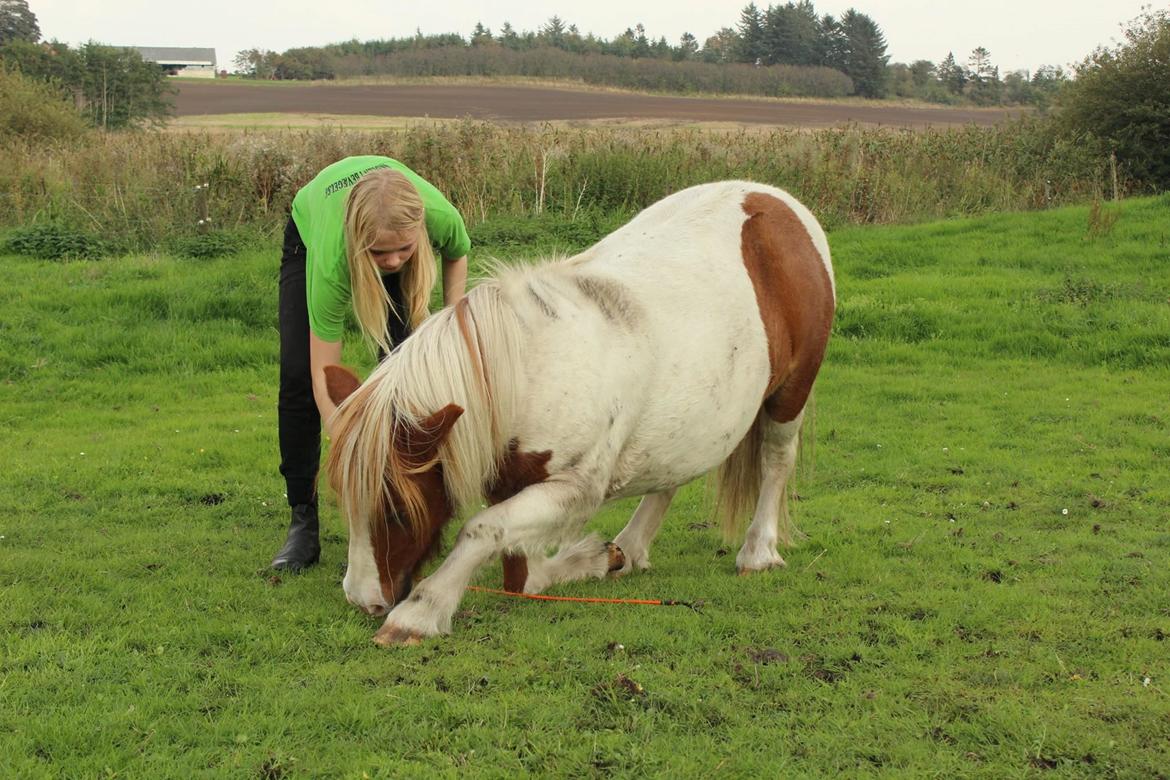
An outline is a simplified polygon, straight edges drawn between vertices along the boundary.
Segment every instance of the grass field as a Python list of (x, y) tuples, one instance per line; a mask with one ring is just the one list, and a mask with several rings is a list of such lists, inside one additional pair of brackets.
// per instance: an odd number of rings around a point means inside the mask
[[(748, 578), (734, 577), (735, 550), (717, 537), (700, 484), (679, 492), (653, 554), (654, 570), (622, 579), (560, 587), (557, 594), (704, 600), (702, 615), (680, 608), (533, 603), (469, 593), (450, 636), (387, 652), (369, 641), (379, 622), (346, 605), (340, 586), (347, 538), (334, 506), (325, 507), (323, 564), (300, 576), (275, 576), (265, 565), (282, 540), (286, 513), (276, 466), (275, 247), (206, 263), (145, 254), (101, 261), (54, 263), (5, 255), (0, 303), (0, 424), (4, 445), (0, 509), (0, 777), (116, 777), (639, 776), (1156, 777), (1170, 773), (1170, 404), (1170, 196), (1109, 205), (896, 227), (848, 228), (832, 233), (841, 308), (817, 398), (815, 468), (798, 485), (797, 521), (809, 537), (787, 553), (788, 569)], [(592, 238), (586, 230), (539, 234), (521, 219), (479, 224), (474, 258), (578, 249)], [(595, 529), (612, 537), (633, 508), (625, 501), (596, 518)], [(499, 584), (494, 566), (479, 581)]]

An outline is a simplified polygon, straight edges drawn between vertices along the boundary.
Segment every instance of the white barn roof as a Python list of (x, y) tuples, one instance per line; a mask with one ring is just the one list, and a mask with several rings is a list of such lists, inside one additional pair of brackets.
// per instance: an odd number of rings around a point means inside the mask
[(167, 47), (131, 47), (140, 53), (144, 60), (157, 63), (161, 65), (195, 65), (214, 66), (216, 63), (215, 48)]

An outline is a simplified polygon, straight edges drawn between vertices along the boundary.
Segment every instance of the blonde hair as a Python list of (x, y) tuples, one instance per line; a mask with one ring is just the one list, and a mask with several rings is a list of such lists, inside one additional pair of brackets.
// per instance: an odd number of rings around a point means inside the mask
[(354, 312), (366, 341), (388, 353), (391, 349), (387, 328), (391, 305), (378, 268), (369, 253), (380, 230), (404, 233), (417, 232), (416, 250), (401, 269), (401, 287), (408, 312), (394, 313), (409, 323), (412, 329), (417, 328), (428, 315), (431, 292), (437, 277), (435, 260), (425, 222), (425, 208), (418, 190), (405, 175), (395, 169), (379, 168), (365, 174), (352, 187), (348, 196), (345, 214), (345, 243)]
[[(446, 492), (456, 511), (479, 507), (486, 486), (495, 482), (519, 408), (523, 378), (515, 368), (523, 362), (522, 326), (510, 300), (516, 292), (505, 294), (497, 280), (488, 280), (476, 286), (458, 305), (435, 313), (390, 359), (381, 362), (362, 385), (339, 405), (326, 468), (353, 534), (386, 520), (394, 508), (387, 497), (394, 493), (404, 507), (397, 519), (410, 528), (415, 539), (424, 538), (425, 499), (415, 477), (441, 461)], [(453, 403), (464, 410), (432, 461), (417, 463), (402, 455), (403, 439), (418, 431), (426, 412)], [(512, 289), (527, 282), (526, 270), (509, 276)]]

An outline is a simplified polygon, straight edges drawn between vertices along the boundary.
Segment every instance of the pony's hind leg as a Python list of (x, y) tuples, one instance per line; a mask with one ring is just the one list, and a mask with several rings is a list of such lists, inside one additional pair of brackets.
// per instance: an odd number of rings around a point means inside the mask
[(649, 551), (677, 489), (671, 488), (661, 492), (649, 494), (643, 497), (630, 521), (614, 540), (614, 544), (624, 553), (624, 565), (613, 573), (620, 576), (634, 570), (644, 570), (650, 568)]
[(786, 565), (777, 550), (777, 542), (782, 541), (787, 545), (791, 544), (792, 528), (788, 513), (786, 488), (796, 463), (802, 414), (788, 423), (778, 423), (765, 418), (761, 456), (761, 480), (759, 498), (743, 545), (736, 558), (737, 572), (742, 575)]

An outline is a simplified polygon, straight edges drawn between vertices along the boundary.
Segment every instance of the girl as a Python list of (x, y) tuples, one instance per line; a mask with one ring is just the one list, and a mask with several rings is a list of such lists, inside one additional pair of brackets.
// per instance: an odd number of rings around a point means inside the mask
[(437, 189), (397, 160), (377, 156), (348, 157), (325, 168), (296, 194), (284, 237), (279, 289), (280, 379), (278, 414), (281, 466), (292, 516), (286, 542), (271, 563), (274, 568), (296, 571), (317, 563), (320, 554), (316, 488), (322, 419), (329, 433), (335, 408), (325, 389), (324, 366), (340, 363), (345, 320), (351, 305), (363, 336), (383, 357), (429, 315), (428, 304), (436, 278), (435, 253), (443, 258), (443, 305), (454, 305), (465, 293), (469, 239), (461, 215)]

